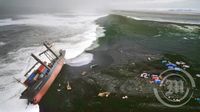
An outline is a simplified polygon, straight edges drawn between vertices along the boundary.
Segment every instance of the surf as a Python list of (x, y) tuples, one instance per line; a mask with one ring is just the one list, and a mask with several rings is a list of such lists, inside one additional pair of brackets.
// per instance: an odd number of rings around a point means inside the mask
[[(40, 14), (38, 15), (24, 15), (18, 16), (21, 18), (16, 20), (10, 19), (5, 19), (0, 21), (0, 27), (11, 26), (9, 25), (16, 26), (26, 26), (48, 28), (57, 29), (59, 32), (53, 32), (56, 37), (58, 38), (54, 38), (54, 42), (56, 46), (60, 49), (66, 50), (66, 54), (65, 59), (69, 61), (65, 62), (71, 66), (79, 66), (87, 64), (91, 62), (94, 57), (89, 53), (85, 53), (85, 50), (92, 47), (95, 48), (94, 46), (98, 46), (96, 40), (100, 37), (104, 35), (104, 29), (95, 23), (95, 20), (106, 15), (79, 15), (75, 16), (65, 15), (61, 15)], [(0, 97), (1, 104), (0, 107), (0, 111), (12, 112), (14, 110), (17, 112), (39, 112), (39, 105), (27, 105), (27, 101), (19, 99), (21, 93), (25, 88), (20, 84), (12, 77), (16, 77), (17, 79), (24, 80), (22, 76), (25, 72), (34, 62), (32, 59), (28, 58), (31, 53), (38, 53), (42, 51), (42, 47), (38, 44), (36, 45), (32, 44), (32, 45), (14, 50), (9, 51), (5, 58), (0, 59), (1, 64), (0, 67), (0, 78), (1, 76), (0, 83), (0, 95), (3, 97)], [(36, 36), (43, 38), (38, 35)]]

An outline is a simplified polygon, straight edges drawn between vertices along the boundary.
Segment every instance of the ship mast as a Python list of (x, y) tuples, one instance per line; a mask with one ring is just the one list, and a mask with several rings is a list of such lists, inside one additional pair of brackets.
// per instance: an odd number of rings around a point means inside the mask
[(24, 76), (27, 76), (28, 74), (39, 62), (36, 62), (26, 73)]
[(49, 70), (50, 70), (50, 68), (38, 58), (33, 54), (30, 55), (38, 62), (44, 66)]
[(53, 50), (48, 46), (46, 42), (43, 43), (43, 45), (55, 56), (58, 60), (58, 57), (54, 51), (53, 53)]

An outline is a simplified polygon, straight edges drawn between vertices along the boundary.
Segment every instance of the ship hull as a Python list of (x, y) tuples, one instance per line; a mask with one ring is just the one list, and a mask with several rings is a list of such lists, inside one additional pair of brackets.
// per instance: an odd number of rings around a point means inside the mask
[(33, 99), (33, 104), (38, 104), (42, 98), (46, 93), (54, 81), (58, 75), (64, 63), (64, 58), (61, 58), (56, 67), (51, 75), (51, 76), (45, 84), (41, 89), (36, 95)]
[(35, 84), (31, 87), (27, 88), (22, 94), (20, 98), (24, 99), (28, 99), (28, 103), (29, 102), (33, 104), (38, 104), (46, 93), (47, 93), (48, 90), (58, 75), (61, 70), (64, 63), (64, 61), (65, 51), (62, 51), (62, 55), (58, 58), (49, 72), (47, 77), (44, 78), (40, 80)]

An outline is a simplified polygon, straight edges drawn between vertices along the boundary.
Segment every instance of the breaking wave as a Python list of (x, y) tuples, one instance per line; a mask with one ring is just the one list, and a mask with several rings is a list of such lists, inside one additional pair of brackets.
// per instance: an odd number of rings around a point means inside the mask
[(176, 23), (191, 24), (200, 24), (200, 22), (199, 21), (187, 20), (172, 19), (167, 19), (152, 17), (142, 17), (130, 16), (126, 16), (126, 17), (137, 20), (146, 20), (150, 21), (165, 22)]
[(7, 62), (6, 61), (2, 59), (0, 60), (2, 64), (0, 66), (1, 71), (0, 74), (0, 88), (1, 86), (0, 93), (0, 111), (3, 112), (14, 112), (12, 111), (19, 112), (38, 112), (39, 110), (39, 106), (37, 105), (27, 105), (27, 100), (25, 100), (19, 99), (20, 96), (22, 91), (26, 88), (25, 87), (17, 82), (14, 78), (20, 79), (23, 80), (23, 74), (25, 73), (24, 68), (28, 68), (31, 63), (32, 64), (34, 61), (32, 60), (30, 64), (30, 60), (30, 56), (29, 56), (31, 52), (38, 52), (37, 49), (38, 48), (31, 47), (29, 48), (25, 48), (21, 49), (16, 52), (10, 52), (6, 60), (11, 60)]
[[(66, 49), (66, 64), (69, 64), (71, 66), (81, 66), (89, 63), (93, 60), (93, 55), (89, 53), (85, 53), (85, 50), (94, 48), (98, 46), (96, 40), (100, 37), (104, 36), (104, 31), (103, 27), (96, 25), (95, 20), (103, 16), (91, 16), (93, 15), (85, 16), (86, 15), (80, 16), (66, 16), (52, 15), (47, 14), (43, 15), (27, 15), (19, 16), (22, 18), (17, 20), (9, 19), (0, 20), (0, 26), (3, 27), (9, 25), (20, 25), (35, 26), (39, 26), (52, 27), (56, 29), (61, 29), (62, 33), (56, 36), (62, 36), (62, 38), (57, 38), (55, 44), (56, 48), (62, 49)], [(14, 77), (23, 81), (25, 79), (23, 75), (31, 65), (35, 62), (30, 56), (31, 53), (37, 54), (45, 49), (41, 46), (30, 46), (25, 48), (21, 48), (16, 51), (11, 51), (8, 53), (6, 58), (0, 59), (1, 64), (0, 67), (0, 107), (0, 112), (39, 112), (39, 105), (33, 105), (29, 104), (27, 107), (27, 100), (19, 99), (21, 93), (25, 88), (24, 86), (15, 81)], [(0, 43), (0, 45), (5, 45), (4, 43)]]

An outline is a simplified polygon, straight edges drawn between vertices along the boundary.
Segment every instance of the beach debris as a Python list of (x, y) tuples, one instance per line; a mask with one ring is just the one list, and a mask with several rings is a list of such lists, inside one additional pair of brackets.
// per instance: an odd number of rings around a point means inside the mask
[(151, 80), (150, 79), (149, 83), (152, 84), (155, 82)]
[(175, 67), (174, 70), (177, 71), (181, 71), (181, 68), (177, 67)]
[(154, 79), (154, 83), (160, 85), (161, 84), (161, 80), (159, 79), (155, 80)]
[(200, 74), (195, 74), (197, 75), (195, 76), (200, 78)]
[(69, 81), (67, 81), (67, 86), (66, 87), (69, 92), (71, 89), (72, 89), (69, 83)]
[(111, 92), (102, 92), (97, 95), (100, 97), (109, 97), (110, 93)]
[(184, 65), (187, 64), (183, 61), (176, 61), (176, 64), (179, 65)]
[(164, 64), (169, 62), (166, 60), (162, 60), (163, 65)]
[(175, 69), (173, 68), (177, 67), (177, 65), (172, 63), (168, 63), (167, 65), (166, 63), (166, 67), (169, 69)]
[(135, 62), (130, 63), (133, 65), (135, 65)]
[(182, 65), (185, 65), (186, 63), (182, 61), (180, 61), (181, 66)]
[(186, 69), (191, 67), (185, 63), (187, 62), (181, 61), (176, 61), (175, 64), (169, 61), (163, 60), (162, 63), (166, 65), (165, 66), (169, 69), (173, 69), (177, 71), (181, 71), (181, 69)]
[(177, 65), (181, 65), (181, 62), (177, 61), (176, 62)]
[(178, 99), (173, 99), (173, 101), (180, 102), (182, 100)]
[(147, 78), (145, 79), (150, 78), (151, 78), (150, 84), (151, 83), (161, 84), (160, 83), (161, 81), (158, 75), (153, 74), (149, 74), (144, 72), (145, 73), (143, 73), (139, 76), (142, 78)]
[(186, 68), (190, 68), (190, 66), (188, 65), (183, 65), (182, 67), (186, 69)]
[(84, 71), (80, 74), (83, 76), (87, 74), (87, 73), (88, 72)]
[(153, 75), (155, 74), (151, 75), (151, 79), (150, 83), (154, 83), (160, 85), (161, 81), (161, 80), (158, 75)]
[(62, 89), (57, 89), (58, 92), (62, 91), (60, 90)]
[(94, 64), (90, 66), (91, 69), (95, 68), (99, 65), (96, 64)]
[(143, 73), (139, 76), (142, 78), (148, 78), (149, 74), (148, 76), (148, 73), (144, 73), (146, 72)]
[(122, 99), (128, 99), (128, 96), (123, 96)]
[(149, 74), (144, 72), (145, 73), (143, 73), (139, 76), (142, 78), (147, 78), (145, 79), (150, 78), (152, 79), (148, 82), (151, 84), (155, 83), (156, 84), (160, 85), (161, 81), (160, 77), (157, 75), (153, 74)]
[(176, 64), (182, 67), (183, 69), (190, 68), (189, 64), (188, 66), (184, 61), (176, 61)]
[(159, 76), (157, 75), (153, 75), (155, 74), (151, 75), (151, 80), (156, 81), (154, 80), (159, 80)]
[(160, 37), (162, 35), (160, 34), (156, 34), (158, 35), (154, 35), (153, 37)]
[(188, 66), (184, 61), (176, 61), (176, 64), (180, 66), (185, 69), (188, 68), (190, 68), (189, 64)]
[(60, 82), (58, 86), (60, 87), (61, 86)]
[(151, 61), (151, 57), (148, 57), (147, 60), (150, 61)]
[(200, 98), (195, 98), (195, 99), (199, 104), (200, 102)]

